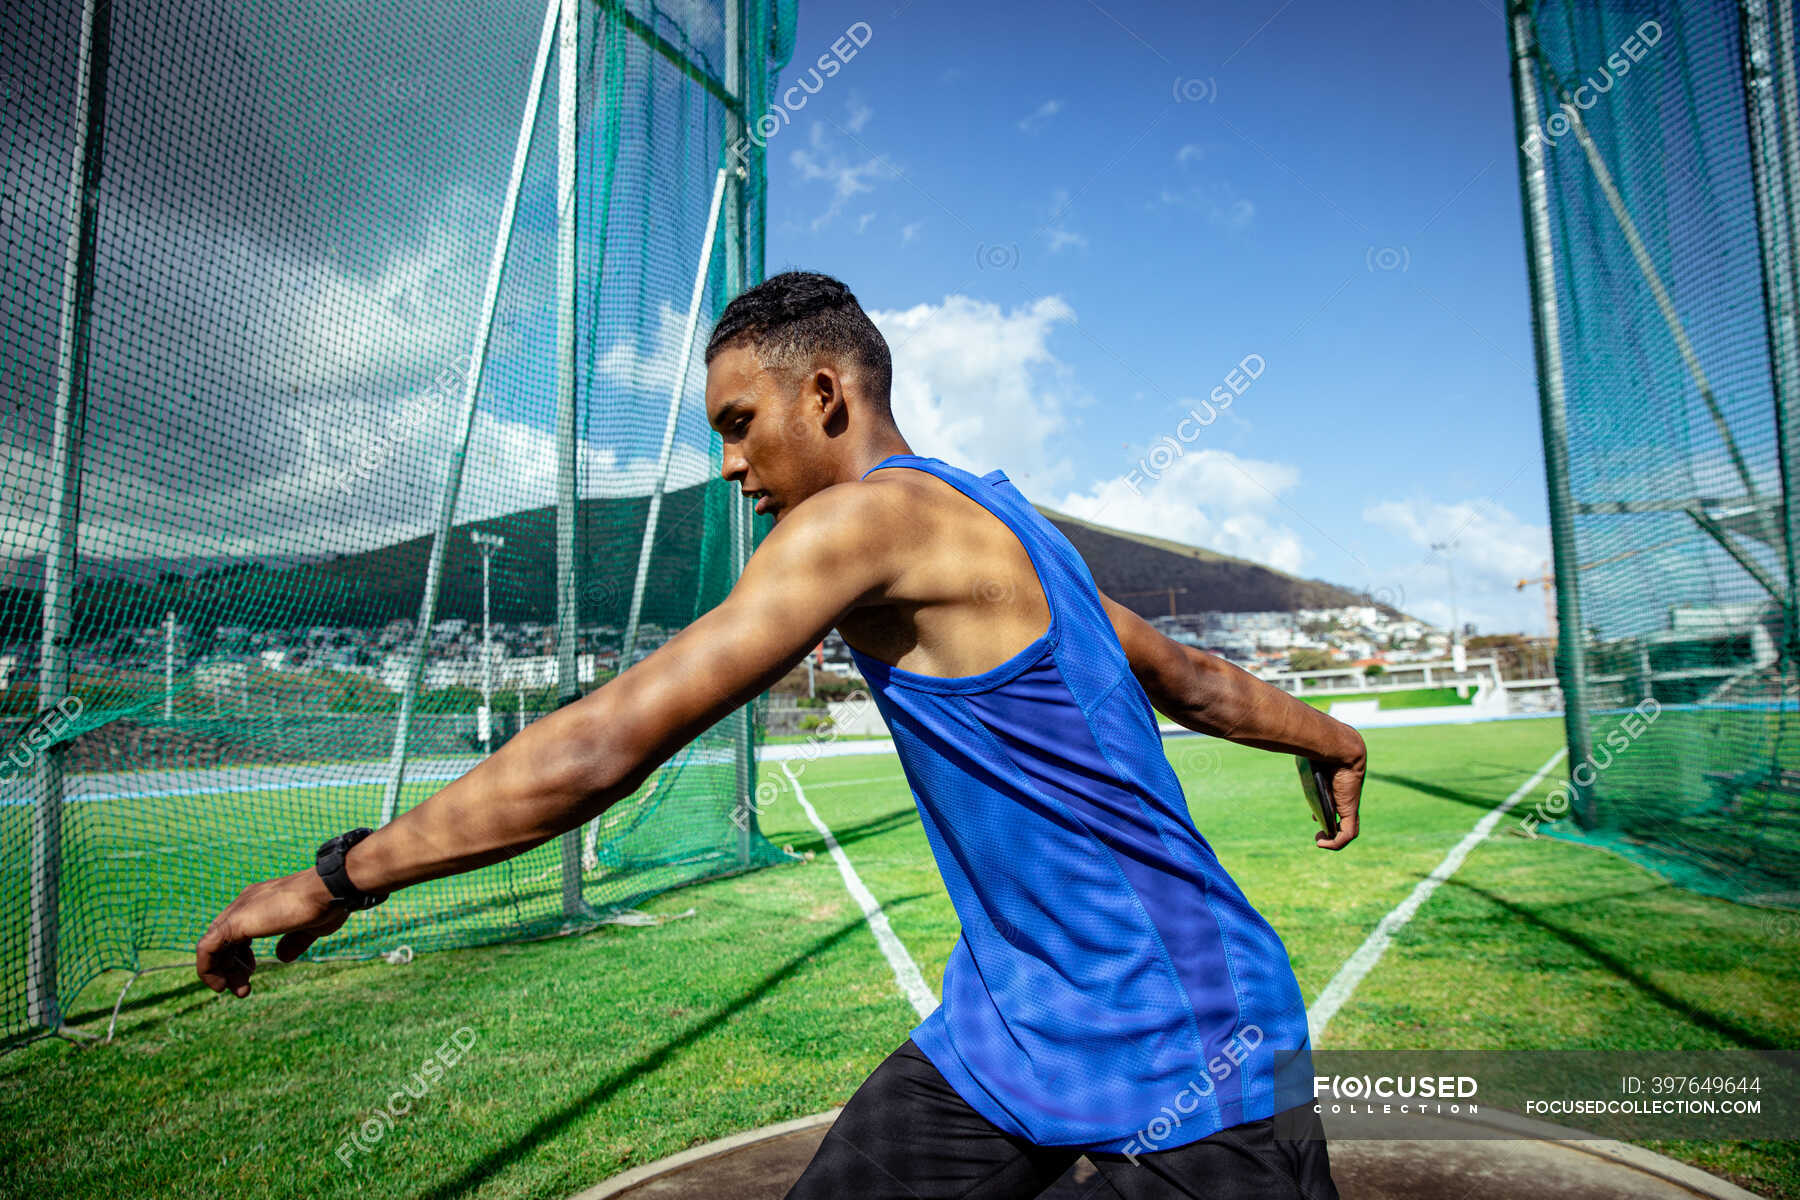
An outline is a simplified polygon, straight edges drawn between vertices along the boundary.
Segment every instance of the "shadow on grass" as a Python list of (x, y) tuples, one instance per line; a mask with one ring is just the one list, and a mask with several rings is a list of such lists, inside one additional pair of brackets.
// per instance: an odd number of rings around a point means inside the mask
[[(840, 847), (845, 847), (908, 825), (917, 825), (919, 821), (917, 809), (909, 806), (868, 820), (859, 824), (832, 828), (833, 836)], [(781, 839), (784, 844), (792, 845), (797, 851), (813, 850), (817, 853), (826, 853), (826, 847), (823, 838), (810, 828), (804, 832), (797, 831), (791, 836), (785, 836)]]
[[(760, 980), (743, 995), (712, 1014), (550, 1116), (546, 1116), (515, 1142), (469, 1166), (454, 1178), (418, 1195), (418, 1200), (456, 1200), (471, 1193), (502, 1171), (564, 1132), (585, 1113), (668, 1063), (674, 1056), (755, 1003), (760, 998), (808, 966), (817, 955), (866, 929), (860, 918), (816, 940)], [(919, 899), (924, 894), (912, 894), (884, 902), (886, 908)]]
[(1722, 1015), (1709, 1012), (1675, 995), (1648, 978), (1631, 964), (1579, 934), (1543, 919), (1535, 909), (1508, 900), (1482, 887), (1456, 879), (1448, 879), (1445, 883), (1481, 897), (1520, 921), (1545, 932), (1632, 985), (1647, 997), (1674, 1013), (1747, 1048), (1774, 1051), (1792, 1049), (1789, 1045), (1771, 1039), (1765, 1034)]
[(1369, 772), (1365, 781), (1365, 794), (1369, 782), (1378, 782), (1402, 787), (1421, 794), (1467, 806), (1485, 813), (1499, 806), (1514, 788), (1508, 788), (1506, 793), (1499, 796), (1487, 796), (1410, 776), (1381, 772)]
[[(272, 943), (257, 960), (256, 977), (265, 984), (272, 974), (294, 967), (326, 968), (363, 966), (381, 961), (380, 946), (399, 944), (410, 936), (417, 952), (428, 953), (485, 948), (541, 940), (541, 931), (562, 925), (560, 878), (537, 886), (518, 886), (467, 899), (453, 900), (440, 908), (407, 917), (377, 934), (343, 935), (322, 944), (294, 963), (282, 963), (274, 956)], [(161, 978), (184, 969), (174, 964), (150, 964), (159, 968), (131, 982), (132, 994), (118, 1009), (120, 1016), (198, 995), (207, 1000), (215, 995), (194, 973), (195, 947), (156, 944), (136, 949), (187, 955), (184, 983), (164, 982)], [(604, 910), (627, 908), (675, 890), (792, 864), (777, 862), (744, 868), (735, 866), (670, 883), (660, 883), (595, 906)], [(534, 916), (495, 926), (457, 925), (521, 902), (532, 904), (539, 912)], [(64, 1016), (65, 1023), (76, 1026), (91, 1020), (110, 1020), (114, 1010), (110, 1002)], [(80, 987), (83, 993), (104, 975), (115, 970), (129, 977), (130, 967), (105, 967)], [(41, 1038), (42, 1032), (33, 1030), (16, 1039), (19, 1045)], [(594, 933), (605, 926), (596, 923), (572, 936)], [(652, 867), (642, 867), (634, 873), (647, 876)]]

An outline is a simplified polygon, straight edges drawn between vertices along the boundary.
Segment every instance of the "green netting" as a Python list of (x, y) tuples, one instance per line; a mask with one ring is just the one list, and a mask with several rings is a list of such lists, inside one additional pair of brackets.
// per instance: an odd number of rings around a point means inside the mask
[[(1515, 50), (1527, 67), (1515, 73), (1532, 261), (1562, 627), (1559, 666), (1567, 702), (1573, 784), (1572, 818), (1554, 826), (1561, 835), (1616, 849), (1692, 889), (1762, 904), (1800, 904), (1800, 731), (1796, 724), (1794, 517), (1800, 384), (1793, 355), (1796, 198), (1800, 172), (1794, 104), (1794, 13), (1786, 0), (1514, 0), (1510, 15)], [(1557, 455), (1558, 363), (1566, 428), (1566, 468)], [(1532, 193), (1533, 167), (1543, 166), (1542, 204)]]
[[(652, 493), (664, 483), (634, 659), (720, 600), (763, 529), (726, 482), (702, 406), (705, 331), (732, 292), (761, 278), (765, 158), (753, 141), (731, 155), (744, 111), (761, 113), (793, 35), (793, 0), (585, 0), (579, 6), (573, 437), (558, 432), (558, 50), (550, 43), (426, 639), (415, 641), (506, 198), (547, 14), (543, 5), (181, 0), (56, 1), (0, 11), (6, 115), (0, 276), (0, 746), (0, 1035), (59, 1024), (69, 999), (105, 968), (138, 968), (143, 949), (190, 949), (207, 922), (248, 883), (306, 868), (322, 839), (381, 819), (415, 646), (424, 645), (396, 812), (419, 802), (531, 720), (619, 671)], [(669, 886), (783, 859), (738, 807), (754, 790), (755, 720), (741, 712), (702, 737), (596, 823), (579, 867), (560, 838), (502, 865), (402, 891), (317, 949), (319, 956), (369, 956), (404, 943), (421, 950), (564, 932)], [(719, 170), (736, 166), (710, 249), (703, 242)], [(690, 363), (664, 478), (664, 427), (684, 355)], [(710, 260), (694, 342), (683, 336), (702, 253)], [(498, 537), (485, 587), (477, 532)], [(574, 637), (559, 635), (559, 593), (574, 605)], [(57, 568), (62, 530), (74, 531), (72, 571)], [(492, 650), (483, 676), (483, 596), (491, 607)], [(558, 493), (561, 462), (573, 462), (573, 497)], [(476, 708), (493, 695), (485, 743)]]

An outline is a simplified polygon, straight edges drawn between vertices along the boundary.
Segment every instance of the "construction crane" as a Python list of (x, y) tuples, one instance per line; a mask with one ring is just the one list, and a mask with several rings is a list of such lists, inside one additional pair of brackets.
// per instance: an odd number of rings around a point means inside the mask
[[(1541, 584), (1543, 591), (1546, 619), (1547, 636), (1553, 639), (1558, 636), (1558, 613), (1556, 601), (1555, 578), (1549, 561), (1545, 560), (1541, 565), (1543, 575), (1516, 580), (1515, 590), (1522, 591), (1531, 584)], [(1577, 571), (1583, 571), (1674, 545), (1683, 540), (1678, 538), (1667, 541), (1654, 546), (1630, 550), (1578, 566)]]

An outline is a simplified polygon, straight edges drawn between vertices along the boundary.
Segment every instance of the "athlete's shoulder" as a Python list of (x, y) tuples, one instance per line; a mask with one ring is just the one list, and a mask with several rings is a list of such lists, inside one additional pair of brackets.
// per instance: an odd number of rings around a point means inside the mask
[(797, 504), (779, 520), (758, 551), (766, 559), (781, 559), (792, 565), (807, 563), (835, 564), (841, 569), (852, 567), (859, 573), (891, 578), (913, 537), (908, 518), (908, 505), (902, 488), (870, 481), (848, 481), (824, 488)]

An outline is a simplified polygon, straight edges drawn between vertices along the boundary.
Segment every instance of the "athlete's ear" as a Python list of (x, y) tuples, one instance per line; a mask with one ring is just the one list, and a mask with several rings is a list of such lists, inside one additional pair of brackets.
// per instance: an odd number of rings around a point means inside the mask
[(820, 416), (822, 426), (827, 433), (834, 436), (842, 432), (848, 420), (847, 402), (845, 398), (842, 382), (834, 368), (826, 366), (816, 369), (811, 378), (811, 395), (809, 399)]

